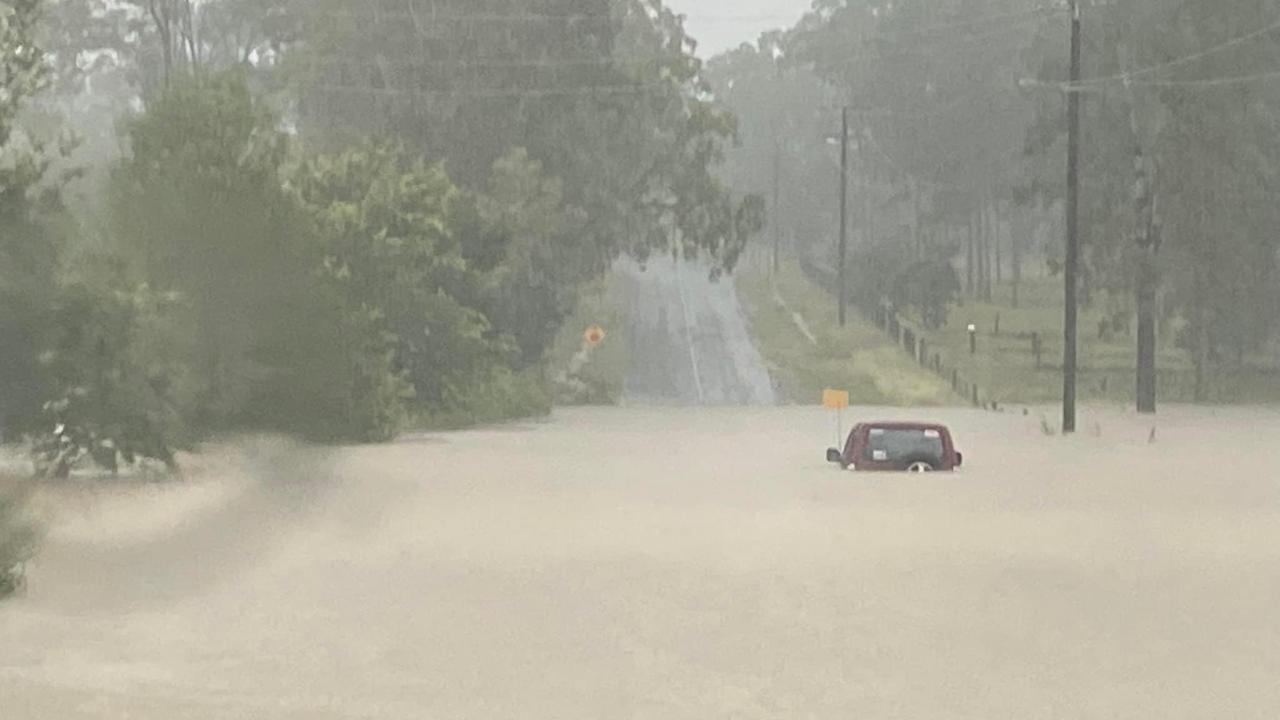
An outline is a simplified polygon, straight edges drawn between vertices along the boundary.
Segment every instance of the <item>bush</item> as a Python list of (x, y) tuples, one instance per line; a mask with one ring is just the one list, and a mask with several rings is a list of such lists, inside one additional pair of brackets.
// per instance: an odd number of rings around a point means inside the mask
[(30, 484), (7, 476), (0, 476), (0, 598), (4, 598), (22, 589), (24, 578), (23, 571), (25, 563), (33, 557), (38, 541), (37, 525), (31, 515), (29, 508)]
[(32, 435), (37, 471), (44, 476), (65, 477), (81, 458), (89, 458), (102, 468), (115, 473), (122, 465), (134, 465), (144, 460), (158, 460), (171, 470), (176, 469), (175, 450), (190, 448), (191, 436), (186, 423), (196, 393), (184, 363), (173, 352), (171, 332), (163, 326), (171, 321), (174, 298), (155, 293), (144, 286), (126, 291), (75, 283), (61, 290), (47, 331), (51, 341), (41, 357), (44, 389), (49, 395), (34, 427), (26, 428)]
[(551, 395), (546, 384), (535, 372), (516, 373), (504, 368), (495, 370), (487, 382), (477, 384), (465, 394), (454, 397), (446, 409), (425, 415), (422, 419), (422, 424), (426, 429), (441, 430), (452, 430), (483, 424), (490, 424), (531, 417), (544, 417), (550, 414), (552, 407)]

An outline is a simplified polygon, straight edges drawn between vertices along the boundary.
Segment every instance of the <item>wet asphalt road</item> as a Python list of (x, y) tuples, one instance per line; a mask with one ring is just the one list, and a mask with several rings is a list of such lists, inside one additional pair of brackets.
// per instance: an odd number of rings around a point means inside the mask
[(619, 304), (628, 309), (631, 369), (624, 388), (628, 402), (643, 404), (675, 404), (689, 406), (769, 406), (777, 400), (765, 363), (747, 328), (731, 277), (712, 282), (705, 266), (695, 263), (677, 263), (666, 257), (651, 260), (643, 268), (630, 260), (617, 264), (611, 285)]

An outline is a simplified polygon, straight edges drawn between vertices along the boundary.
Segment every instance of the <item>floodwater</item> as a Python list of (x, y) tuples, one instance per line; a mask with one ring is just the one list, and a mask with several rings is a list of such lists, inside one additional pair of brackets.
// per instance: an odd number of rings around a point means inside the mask
[[(26, 597), (0, 606), (0, 716), (6, 720), (302, 718), (698, 718), (1273, 718), (1280, 705), (1280, 413), (1168, 409), (1152, 444), (1150, 424), (1119, 413), (1089, 414), (1079, 438), (1045, 437), (1037, 415), (936, 411), (957, 433), (970, 466), (955, 476), (858, 476), (822, 464), (836, 420), (819, 409), (624, 409), (563, 411), (547, 423), (409, 440), (390, 446), (321, 452), (266, 442), (218, 455), (187, 484), (51, 493), (47, 499), (58, 514)], [(915, 416), (918, 412), (850, 411), (844, 420)]]

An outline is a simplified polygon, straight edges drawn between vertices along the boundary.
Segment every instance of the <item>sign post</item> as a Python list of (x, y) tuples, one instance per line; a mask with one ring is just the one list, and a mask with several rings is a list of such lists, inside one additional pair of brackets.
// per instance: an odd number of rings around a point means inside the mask
[(837, 447), (843, 447), (844, 440), (843, 435), (843, 410), (849, 406), (850, 397), (848, 391), (843, 391), (831, 389), (826, 389), (823, 393), (823, 404), (825, 408), (831, 409), (836, 411), (837, 428)]

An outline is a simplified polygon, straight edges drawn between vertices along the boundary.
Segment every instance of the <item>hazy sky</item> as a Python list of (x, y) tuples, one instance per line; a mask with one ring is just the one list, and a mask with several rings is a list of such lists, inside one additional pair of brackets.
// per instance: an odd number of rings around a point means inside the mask
[(667, 0), (667, 4), (674, 10), (687, 16), (687, 30), (699, 41), (699, 55), (709, 57), (721, 51), (735, 47), (743, 42), (754, 42), (762, 31), (792, 25), (811, 5), (811, 0)]

